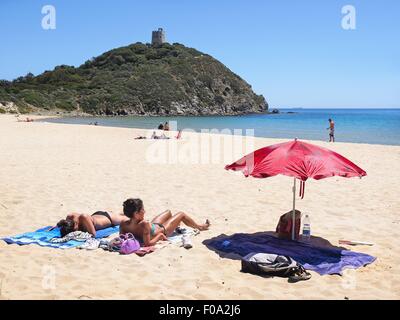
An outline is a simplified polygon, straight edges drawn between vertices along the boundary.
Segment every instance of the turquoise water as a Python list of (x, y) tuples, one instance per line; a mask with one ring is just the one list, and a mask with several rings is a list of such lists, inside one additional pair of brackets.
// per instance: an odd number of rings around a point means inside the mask
[(204, 129), (215, 129), (219, 130), (226, 129), (254, 129), (254, 136), (276, 138), (296, 138), (310, 140), (328, 140), (328, 119), (332, 118), (335, 122), (335, 138), (337, 142), (348, 142), (393, 145), (400, 145), (400, 109), (281, 109), (281, 114), (235, 116), (180, 117), (69, 117), (57, 119), (49, 119), (45, 121), (78, 124), (86, 124), (97, 121), (99, 125), (106, 126), (136, 128), (156, 128), (160, 122), (171, 121), (177, 121), (177, 129), (191, 129), (197, 131)]

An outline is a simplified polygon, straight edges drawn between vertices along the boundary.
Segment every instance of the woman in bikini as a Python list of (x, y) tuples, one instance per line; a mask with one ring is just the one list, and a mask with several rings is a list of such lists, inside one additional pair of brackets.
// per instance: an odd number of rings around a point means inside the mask
[(116, 214), (103, 211), (98, 211), (90, 215), (85, 214), (73, 213), (69, 214), (66, 218), (61, 220), (57, 223), (56, 227), (53, 227), (49, 230), (52, 230), (57, 227), (61, 228), (60, 229), (61, 235), (63, 237), (69, 233), (75, 231), (80, 231), (87, 232), (96, 237), (96, 230), (101, 230), (109, 227), (113, 227), (121, 224), (121, 222), (129, 220), (130, 219), (122, 214)]
[(151, 222), (144, 220), (145, 211), (142, 200), (138, 199), (128, 199), (123, 204), (123, 208), (124, 214), (130, 219), (127, 221), (121, 222), (120, 227), (120, 234), (131, 233), (137, 238), (141, 238), (146, 246), (153, 246), (159, 241), (165, 241), (174, 231), (180, 224), (181, 222), (190, 227), (203, 231), (208, 229), (210, 225), (208, 218), (204, 224), (198, 224), (190, 217), (186, 213), (180, 212), (174, 215), (168, 210), (155, 217)]

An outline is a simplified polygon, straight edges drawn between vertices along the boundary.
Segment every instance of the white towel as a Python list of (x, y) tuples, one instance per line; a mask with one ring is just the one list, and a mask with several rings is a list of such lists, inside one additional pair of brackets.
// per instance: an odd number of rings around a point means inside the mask
[(180, 246), (184, 245), (183, 244), (183, 235), (190, 236), (194, 236), (200, 233), (201, 232), (197, 229), (193, 229), (188, 227), (186, 228), (180, 228), (181, 231), (182, 229), (182, 233), (179, 233), (175, 231), (174, 232), (171, 236), (168, 237), (168, 241), (173, 244)]

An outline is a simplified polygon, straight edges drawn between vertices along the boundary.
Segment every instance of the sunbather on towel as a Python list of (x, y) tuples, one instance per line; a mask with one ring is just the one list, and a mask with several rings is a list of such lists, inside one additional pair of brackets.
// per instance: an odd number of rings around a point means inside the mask
[[(149, 138), (152, 139), (171, 139), (164, 134), (164, 133), (159, 136), (157, 135), (155, 131), (153, 131), (153, 133), (151, 137)], [(147, 139), (147, 137), (145, 136), (139, 136), (134, 139), (137, 140)]]
[(142, 200), (138, 199), (128, 199), (123, 204), (123, 212), (130, 220), (121, 222), (120, 227), (120, 234), (132, 233), (136, 238), (141, 238), (146, 246), (153, 246), (159, 241), (166, 241), (167, 237), (171, 235), (181, 222), (188, 226), (202, 231), (208, 229), (210, 225), (208, 218), (204, 224), (198, 224), (190, 217), (186, 213), (180, 212), (174, 215), (168, 210), (153, 218), (151, 222), (144, 220), (145, 210)]
[(116, 214), (103, 211), (97, 211), (91, 215), (76, 213), (72, 213), (67, 216), (66, 219), (63, 219), (58, 222), (56, 227), (52, 227), (51, 230), (57, 227), (60, 227), (61, 236), (64, 237), (69, 233), (75, 231), (80, 231), (87, 232), (96, 237), (96, 230), (100, 230), (105, 229), (109, 227), (113, 227), (121, 224), (121, 222), (130, 220), (125, 215), (121, 214)]

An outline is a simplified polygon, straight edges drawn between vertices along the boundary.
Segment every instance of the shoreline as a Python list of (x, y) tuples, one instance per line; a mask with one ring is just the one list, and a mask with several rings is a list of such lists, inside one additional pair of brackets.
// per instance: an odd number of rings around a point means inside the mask
[[(86, 126), (91, 126), (90, 124), (80, 123), (68, 123), (47, 121), (45, 120), (60, 119), (65, 116), (56, 116), (52, 117), (42, 116), (37, 116), (40, 117), (40, 122), (52, 123), (57, 124), (81, 125)], [(399, 144), (370, 143), (362, 142), (344, 141), (336, 141), (334, 144), (340, 143), (349, 144), (376, 145), (377, 146), (385, 146), (400, 147), (400, 141)], [(137, 127), (119, 126), (105, 125), (99, 124), (95, 126), (104, 127), (121, 128), (130, 129), (150, 131), (159, 130), (156, 128), (143, 128)], [(264, 138), (269, 139), (284, 140), (288, 141), (292, 139), (288, 138), (282, 137), (275, 137), (259, 136), (255, 135), (254, 138)], [(124, 118), (130, 116), (87, 116), (87, 117), (110, 119), (119, 117)], [(310, 141), (311, 143), (326, 142), (326, 140), (304, 139), (300, 139), (298, 140)], [(185, 128), (181, 130), (189, 129), (193, 131), (182, 131), (187, 132), (201, 133), (201, 131), (194, 130), (190, 128)], [(77, 116), (75, 117), (82, 118), (87, 118), (85, 117)], [(237, 135), (241, 137), (245, 137), (245, 135)], [(213, 129), (205, 129), (200, 130), (211, 130)], [(211, 116), (204, 116), (207, 117), (213, 117)], [(167, 116), (162, 118), (168, 118)]]
[[(155, 118), (160, 117), (213, 117), (217, 116), (236, 117), (252, 115), (271, 115), (280, 114), (278, 113), (269, 110), (261, 112), (238, 113), (226, 114), (194, 114), (190, 115), (180, 114), (124, 114), (114, 114), (106, 115), (108, 114), (96, 115), (87, 113), (80, 111), (71, 111), (71, 112), (59, 110), (58, 111), (48, 110), (43, 109), (35, 112), (24, 113), (14, 112), (5, 112), (0, 114), (8, 115), (29, 116), (37, 116), (60, 117), (103, 117), (107, 118), (124, 117), (151, 117)], [(281, 112), (282, 114), (287, 113), (292, 114), (297, 112)]]

